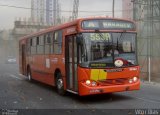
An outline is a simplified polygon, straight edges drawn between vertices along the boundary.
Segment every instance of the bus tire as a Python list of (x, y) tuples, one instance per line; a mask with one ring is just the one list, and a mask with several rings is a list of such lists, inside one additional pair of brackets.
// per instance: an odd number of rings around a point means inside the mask
[(57, 73), (56, 78), (56, 87), (58, 94), (63, 95), (65, 95), (66, 90), (65, 92), (64, 88), (64, 84), (61, 73)]
[(27, 71), (27, 76), (29, 81), (32, 81), (32, 77), (30, 68), (28, 68)]

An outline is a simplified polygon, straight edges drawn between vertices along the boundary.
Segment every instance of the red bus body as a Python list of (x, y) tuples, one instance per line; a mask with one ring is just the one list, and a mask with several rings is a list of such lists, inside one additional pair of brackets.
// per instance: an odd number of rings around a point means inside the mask
[[(76, 42), (76, 38), (77, 34), (82, 33), (86, 33), (88, 32), (95, 33), (95, 30), (91, 29), (82, 29), (82, 21), (87, 20), (91, 20), (95, 19), (97, 20), (101, 19), (103, 20), (107, 19), (114, 20), (121, 20), (131, 22), (131, 21), (121, 19), (103, 18), (87, 18), (83, 19), (78, 19), (75, 21), (65, 24), (47, 29), (24, 37), (20, 39), (19, 44), (19, 68), (21, 74), (27, 76), (29, 68), (33, 79), (52, 86), (56, 86), (56, 79), (57, 73), (61, 74), (63, 80), (64, 90), (67, 91), (78, 94), (81, 96), (87, 95), (98, 94), (127, 91), (138, 90), (140, 89), (140, 78), (139, 80), (140, 67), (136, 64), (135, 66), (119, 67), (113, 67), (109, 68), (101, 67), (97, 68), (93, 67), (85, 67), (81, 66), (77, 60), (79, 57), (78, 53)], [(104, 29), (98, 31), (106, 33), (112, 32), (117, 33), (124, 33), (124, 31), (116, 29)], [(131, 30), (125, 30), (126, 33), (136, 33), (136, 28)], [(60, 39), (56, 36), (61, 36), (62, 40), (58, 41), (57, 38)], [(134, 82), (133, 80), (135, 76), (137, 78)], [(52, 40), (57, 42), (54, 43), (53, 44)], [(100, 66), (97, 63), (96, 66)], [(45, 36), (50, 36), (48, 38)], [(51, 40), (51, 42), (48, 41)]]

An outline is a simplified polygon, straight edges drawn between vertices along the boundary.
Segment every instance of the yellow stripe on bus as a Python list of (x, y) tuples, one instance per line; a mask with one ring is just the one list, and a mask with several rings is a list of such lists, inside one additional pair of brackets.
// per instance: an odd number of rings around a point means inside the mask
[(90, 79), (95, 81), (99, 80), (103, 80), (107, 78), (107, 72), (106, 72), (102, 69), (103, 70), (99, 69), (93, 69), (92, 68), (91, 73)]
[(99, 76), (99, 69), (91, 69), (91, 80), (97, 81)]
[(101, 69), (102, 70), (98, 70), (100, 71), (99, 74), (99, 80), (102, 80), (107, 79), (107, 72), (105, 72), (105, 71)]

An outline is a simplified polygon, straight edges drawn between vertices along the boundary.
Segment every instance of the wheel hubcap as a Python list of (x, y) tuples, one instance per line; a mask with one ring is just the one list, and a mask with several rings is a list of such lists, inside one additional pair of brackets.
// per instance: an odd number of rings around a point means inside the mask
[(58, 79), (57, 84), (58, 89), (61, 89), (63, 87), (63, 83), (62, 79)]
[(28, 75), (28, 79), (31, 80), (31, 76), (29, 72)]

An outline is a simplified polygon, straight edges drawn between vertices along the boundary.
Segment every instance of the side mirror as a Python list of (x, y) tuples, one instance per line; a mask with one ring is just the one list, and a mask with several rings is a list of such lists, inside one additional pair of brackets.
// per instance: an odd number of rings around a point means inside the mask
[(78, 34), (76, 37), (77, 44), (83, 44), (83, 38), (81, 34)]

